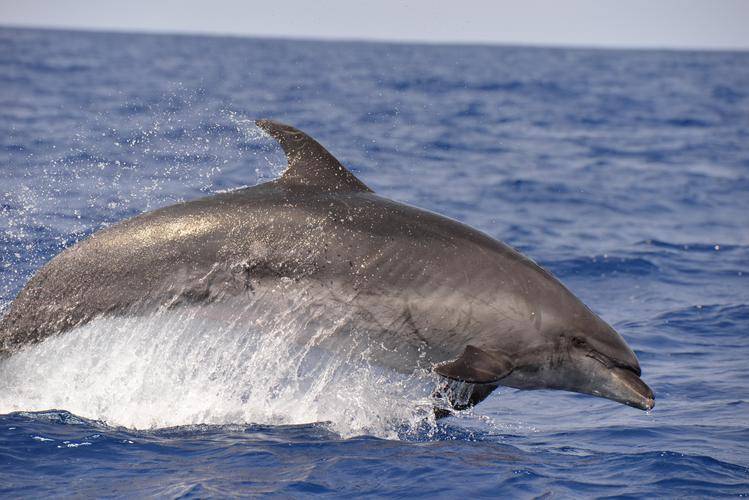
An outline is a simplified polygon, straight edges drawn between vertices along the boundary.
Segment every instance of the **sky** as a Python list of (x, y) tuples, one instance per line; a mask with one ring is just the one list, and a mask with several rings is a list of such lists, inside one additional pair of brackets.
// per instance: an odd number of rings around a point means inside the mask
[(749, 0), (526, 0), (522, 1), (488, 0), (319, 0), (275, 0), (267, 1), (235, 0), (0, 0), (0, 25), (104, 30), (214, 34), (293, 38), (508, 44), (598, 47), (731, 49), (749, 50)]

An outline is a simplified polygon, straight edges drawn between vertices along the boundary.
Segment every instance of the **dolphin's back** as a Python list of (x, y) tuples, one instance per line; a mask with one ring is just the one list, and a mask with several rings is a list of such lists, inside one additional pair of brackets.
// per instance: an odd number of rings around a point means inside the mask
[(167, 207), (137, 216), (102, 230), (58, 254), (35, 274), (17, 297), (0, 323), (0, 351), (10, 351), (89, 321), (98, 316), (142, 313), (155, 308), (210, 301), (252, 291), (262, 279), (283, 277), (331, 282), (353, 293), (374, 293), (433, 286), (444, 279), (444, 270), (457, 264), (466, 241), (489, 252), (499, 250), (520, 261), (524, 259), (511, 249), (458, 222), (374, 195), (371, 191), (326, 192), (307, 186), (290, 186), (278, 181)]

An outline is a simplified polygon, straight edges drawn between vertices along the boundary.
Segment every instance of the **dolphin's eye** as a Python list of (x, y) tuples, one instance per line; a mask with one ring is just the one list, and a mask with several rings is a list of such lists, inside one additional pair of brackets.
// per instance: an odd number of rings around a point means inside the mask
[(571, 338), (571, 342), (572, 346), (578, 349), (585, 351), (585, 356), (589, 357), (608, 367), (613, 367), (615, 363), (605, 355), (599, 352), (592, 347), (585, 339), (580, 337), (575, 336)]
[(588, 348), (589, 344), (583, 338), (575, 336), (571, 338), (571, 342), (574, 347), (581, 348)]

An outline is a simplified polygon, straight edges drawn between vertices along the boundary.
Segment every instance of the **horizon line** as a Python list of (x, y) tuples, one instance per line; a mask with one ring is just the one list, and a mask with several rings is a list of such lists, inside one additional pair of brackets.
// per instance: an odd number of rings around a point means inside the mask
[(178, 30), (168, 29), (93, 27), (22, 24), (7, 24), (0, 21), (0, 29), (28, 30), (116, 34), (124, 34), (154, 36), (192, 36), (212, 38), (235, 38), (300, 42), (345, 43), (361, 43), (407, 45), (474, 47), (507, 47), (539, 49), (600, 50), (621, 51), (665, 51), (718, 53), (722, 52), (741, 53), (749, 52), (749, 47), (731, 46), (702, 46), (636, 45), (609, 43), (602, 43), (590, 45), (562, 42), (548, 43), (512, 41), (464, 40), (443, 40), (420, 38), (407, 38), (403, 39), (372, 37), (326, 36), (306, 36), (255, 34), (201, 30)]

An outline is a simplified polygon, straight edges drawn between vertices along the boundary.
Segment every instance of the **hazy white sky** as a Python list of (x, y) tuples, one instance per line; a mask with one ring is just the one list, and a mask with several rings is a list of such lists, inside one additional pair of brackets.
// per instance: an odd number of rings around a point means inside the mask
[(527, 0), (523, 1), (483, 0), (326, 0), (272, 0), (266, 1), (216, 0), (0, 0), (0, 25), (98, 29), (108, 30), (203, 33), (306, 38), (498, 43), (619, 47), (697, 48), (735, 48), (749, 50), (749, 0)]

